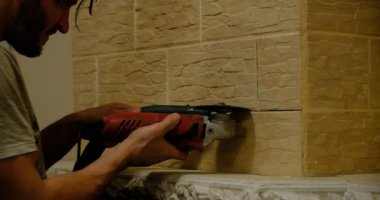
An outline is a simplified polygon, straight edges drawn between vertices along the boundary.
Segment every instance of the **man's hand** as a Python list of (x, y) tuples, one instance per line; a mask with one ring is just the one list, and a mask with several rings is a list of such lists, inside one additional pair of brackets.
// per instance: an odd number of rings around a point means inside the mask
[(171, 144), (164, 139), (164, 135), (178, 124), (180, 117), (177, 113), (168, 115), (163, 121), (148, 126), (142, 127), (138, 129), (133, 132), (122, 142), (114, 147), (108, 152), (99, 159), (114, 159), (118, 162), (114, 164), (120, 164), (120, 169), (129, 166), (146, 166), (158, 163), (165, 160), (170, 159), (175, 159), (184, 160), (187, 158), (187, 154), (179, 150)]

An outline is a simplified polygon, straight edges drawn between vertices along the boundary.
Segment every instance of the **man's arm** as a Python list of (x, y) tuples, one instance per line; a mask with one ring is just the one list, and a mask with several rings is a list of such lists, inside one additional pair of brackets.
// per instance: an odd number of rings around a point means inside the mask
[(41, 131), (41, 137), (42, 149), (44, 157), (45, 165), (46, 169), (47, 169), (64, 156), (75, 144), (78, 141), (79, 133), (81, 126), (102, 120), (103, 116), (111, 114), (115, 112), (126, 111), (131, 111), (131, 112), (139, 110), (127, 104), (119, 103), (110, 103), (97, 107), (88, 109), (68, 115), (64, 117), (56, 122), (50, 125)]
[(0, 199), (37, 199), (41, 200), (54, 199), (58, 200), (61, 199), (73, 199), (95, 199), (111, 175), (107, 170), (106, 166), (103, 166), (104, 169), (97, 169), (95, 172), (90, 166), (86, 169), (63, 176), (52, 177), (45, 180), (41, 179), (35, 167), (36, 157), (36, 153), (30, 153), (6, 159), (0, 160)]
[(178, 123), (180, 117), (176, 114), (172, 114), (159, 123), (137, 129), (125, 140), (111, 149), (107, 154), (102, 156), (92, 164), (82, 170), (68, 174), (54, 177), (44, 180), (40, 178), (35, 166), (37, 158), (36, 153), (31, 153), (0, 160), (0, 199), (20, 199), (27, 200), (31, 199), (48, 200), (52, 199), (57, 200), (96, 199), (115, 172), (127, 166), (134, 165), (148, 165), (172, 158), (182, 160), (186, 159), (186, 155), (164, 140), (163, 136)]

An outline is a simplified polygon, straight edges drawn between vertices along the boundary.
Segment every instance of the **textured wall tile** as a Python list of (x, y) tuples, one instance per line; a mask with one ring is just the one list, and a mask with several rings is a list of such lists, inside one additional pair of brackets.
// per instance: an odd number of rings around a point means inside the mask
[(301, 116), (300, 112), (265, 112), (261, 113), (252, 113), (252, 116), (244, 118), (240, 121), (238, 131), (236, 137), (225, 140), (216, 141), (201, 153), (192, 151), (189, 158), (185, 163), (173, 160), (158, 164), (160, 166), (167, 166), (175, 168), (185, 168), (224, 172), (239, 173), (251, 173), (265, 175), (282, 175), (301, 176), (301, 161), (302, 157), (301, 148)]
[(200, 34), (199, 25), (200, 27), (199, 16), (199, 0), (158, 0), (154, 1), (148, 0), (137, 0), (136, 17), (137, 15), (136, 40), (137, 48), (144, 48), (149, 47), (162, 46), (199, 41)]
[(370, 54), (371, 58), (371, 67), (370, 86), (370, 104), (371, 108), (380, 108), (380, 57), (380, 40), (372, 40), (371, 43), (371, 50)]
[(301, 99), (300, 95), (301, 91), (300, 62), (300, 35), (295, 35), (293, 36), (285, 36), (273, 38), (258, 39), (258, 94), (259, 108), (260, 110), (271, 109), (301, 109)]
[(268, 175), (270, 174), (275, 175), (283, 175), (287, 174), (293, 176), (301, 176), (302, 158), (301, 135), (302, 126), (301, 123), (301, 112), (263, 112), (261, 113), (255, 113), (254, 118), (254, 135), (248, 137), (254, 137), (255, 143), (252, 147), (254, 151), (252, 171), (259, 174)]
[(308, 114), (307, 123), (308, 123), (307, 140), (306, 161), (305, 161), (307, 173), (311, 175), (329, 175), (347, 173), (380, 172), (380, 166), (379, 162), (380, 158), (380, 113), (365, 113), (344, 112), (340, 113), (314, 113)]
[(99, 77), (99, 84), (100, 102), (102, 103), (116, 101), (121, 101), (130, 103), (137, 106), (149, 104), (166, 104), (166, 89), (167, 85), (166, 60), (166, 56), (164, 52), (158, 51), (153, 52), (134, 53), (126, 54), (122, 54), (111, 56), (104, 56), (99, 59), (99, 68), (100, 72)]
[(273, 32), (299, 30), (299, 22), (300, 14), (299, 1), (295, 0), (280, 0), (266, 1), (262, 0), (258, 1), (246, 0), (206, 0), (202, 2), (202, 36), (204, 40), (209, 40), (242, 36), (246, 35)]
[(133, 1), (117, 0), (104, 0), (102, 1), (97, 1), (96, 6), (93, 12), (93, 16), (88, 16), (88, 11), (83, 8), (81, 12), (78, 21), (80, 31), (73, 29), (73, 56), (89, 55), (130, 50), (134, 48), (134, 24)]
[(168, 60), (169, 66), (169, 102), (176, 104), (201, 104), (224, 103), (252, 108), (256, 106), (256, 92), (257, 88), (256, 83), (256, 46), (255, 41), (251, 40), (245, 41), (236, 41), (200, 46), (195, 46), (180, 48), (169, 50), (169, 56)]
[(308, 0), (307, 7), (308, 10), (307, 15), (307, 20), (308, 28), (316, 30), (324, 30), (342, 32), (356, 33), (363, 34), (380, 35), (380, 27), (379, 23), (380, 19), (380, 2), (377, 0), (331, 0), (327, 1), (313, 0)]
[(369, 92), (369, 88), (368, 84), (369, 80), (368, 47), (368, 40), (354, 37), (336, 36), (314, 34), (310, 34), (308, 38), (309, 56), (308, 84), (309, 86), (309, 105), (313, 108), (334, 108), (357, 109), (364, 109), (368, 108)]
[(93, 106), (97, 105), (97, 90), (96, 92), (97, 84), (97, 79), (96, 62), (95, 58), (84, 58), (82, 59), (78, 59), (74, 60), (73, 65), (74, 89), (74, 110), (81, 110), (85, 108), (93, 107)]

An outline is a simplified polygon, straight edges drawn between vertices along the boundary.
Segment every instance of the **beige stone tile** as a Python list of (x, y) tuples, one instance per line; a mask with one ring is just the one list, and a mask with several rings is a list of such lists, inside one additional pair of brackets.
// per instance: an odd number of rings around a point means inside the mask
[(82, 15), (78, 20), (79, 30), (74, 28), (72, 32), (73, 34), (73, 55), (76, 56), (100, 54), (124, 51), (134, 49), (134, 22), (133, 1), (117, 0), (104, 0), (95, 4), (98, 8), (94, 10), (93, 16), (88, 16), (87, 10), (83, 10), (79, 13)]
[(254, 1), (248, 0), (241, 0), (237, 2), (234, 0), (206, 0), (202, 2), (202, 34), (203, 40), (211, 40), (257, 34), (276, 32), (293, 31), (299, 29), (300, 8), (299, 1), (295, 0)]
[(256, 70), (256, 44), (254, 40), (243, 40), (241, 41), (236, 41), (213, 44), (186, 47), (173, 49), (169, 50), (169, 56), (168, 60), (169, 68), (169, 102), (172, 104), (206, 104), (223, 103), (251, 108), (255, 108), (257, 101)]
[(83, 110), (81, 109), (92, 107), (97, 105), (97, 80), (96, 61), (94, 57), (89, 58), (75, 59), (73, 62), (73, 70), (74, 92), (74, 110)]
[(202, 152), (191, 152), (189, 159), (183, 163), (176, 161), (170, 161), (160, 164), (160, 166), (179, 168), (198, 169), (208, 171), (226, 172), (235, 173), (244, 173), (268, 175), (297, 176), (301, 175), (302, 158), (301, 145), (301, 116), (300, 112), (269, 112), (257, 113), (253, 112), (252, 115), (239, 121), (239, 131), (235, 137), (226, 140), (216, 141)]
[(102, 103), (116, 101), (123, 101), (137, 106), (155, 104), (166, 104), (167, 100), (166, 87), (167, 87), (166, 58), (165, 52), (161, 51), (154, 51), (150, 52), (133, 53), (99, 57), (99, 86), (100, 102)]
[(380, 15), (380, 2), (376, 0), (355, 0), (351, 1), (343, 0), (323, 1), (315, 0), (309, 0), (307, 4), (307, 24), (309, 29), (318, 30), (322, 30), (342, 32), (365, 34), (376, 35), (380, 35), (380, 27), (379, 23)]
[(376, 109), (380, 108), (380, 57), (380, 40), (376, 39), (372, 40), (371, 41), (371, 50), (370, 54), (371, 58), (371, 66), (370, 85), (370, 108)]
[(145, 48), (170, 45), (193, 42), (199, 41), (200, 35), (199, 4), (199, 0), (175, 0), (171, 1), (163, 0), (158, 0), (154, 1), (148, 0), (137, 0), (136, 17), (136, 44), (137, 48)]
[[(254, 114), (254, 127), (255, 131), (254, 136), (255, 140), (255, 144), (253, 145), (254, 151), (252, 171), (259, 174), (267, 175), (271, 174), (276, 175), (283, 175), (300, 176), (301, 174), (302, 161), (301, 134), (302, 127), (301, 122), (301, 112), (263, 112)], [(260, 144), (265, 144), (265, 147), (260, 148)]]
[(306, 172), (310, 175), (328, 175), (354, 173), (364, 173), (379, 172), (380, 169), (378, 165), (380, 158), (380, 125), (380, 113), (350, 112), (342, 112), (340, 113), (310, 113), (307, 117), (307, 136), (305, 141), (307, 145), (305, 161)]
[(368, 40), (360, 38), (345, 36), (336, 36), (320, 34), (310, 34), (308, 38), (309, 58), (308, 79), (309, 105), (312, 109), (319, 108), (364, 109), (368, 109), (369, 93), (369, 74), (368, 51)]
[(284, 36), (272, 38), (258, 39), (258, 93), (259, 109), (262, 110), (289, 109), (300, 109), (301, 103), (300, 58), (300, 35), (294, 35), (290, 36)]

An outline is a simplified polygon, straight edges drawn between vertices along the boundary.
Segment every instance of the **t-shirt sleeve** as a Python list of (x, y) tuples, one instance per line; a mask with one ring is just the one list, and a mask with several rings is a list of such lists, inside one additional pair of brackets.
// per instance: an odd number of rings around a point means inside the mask
[(29, 100), (27, 95), (22, 77), (19, 70), (18, 65), (14, 57), (6, 50), (0, 46), (0, 159), (6, 158), (31, 152), (37, 151), (37, 148), (34, 137), (34, 132), (28, 111), (26, 103)]

